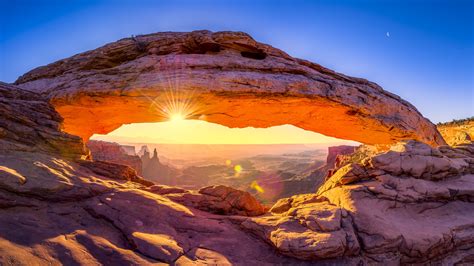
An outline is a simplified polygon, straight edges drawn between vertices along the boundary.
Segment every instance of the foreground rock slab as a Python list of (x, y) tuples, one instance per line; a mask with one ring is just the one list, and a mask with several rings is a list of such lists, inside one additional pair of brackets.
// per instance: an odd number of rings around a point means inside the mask
[(207, 264), (230, 265), (313, 265), (432, 264), (451, 265), (474, 264), (474, 144), (434, 147), (418, 141), (402, 141), (382, 150), (372, 146), (361, 146), (352, 154), (337, 158), (337, 168), (316, 193), (298, 195), (280, 200), (268, 210), (247, 193), (223, 186), (206, 187), (196, 192), (155, 184), (140, 177), (132, 168), (122, 165), (88, 160), (88, 154), (80, 138), (61, 132), (61, 117), (42, 96), (10, 85), (0, 84), (0, 109), (2, 107), (0, 145), (0, 265), (42, 265), (46, 264), (89, 265), (194, 265)]
[(148, 188), (146, 190), (165, 196), (174, 201), (190, 207), (209, 212), (219, 214), (249, 216), (256, 216), (264, 214), (266, 212), (266, 208), (249, 193), (221, 185), (205, 187), (197, 191), (191, 191), (159, 185), (155, 185)]
[(60, 131), (60, 117), (41, 96), (6, 84), (0, 92), (2, 97), (2, 122), (11, 125), (7, 134), (1, 136), (0, 165), (0, 265), (166, 265), (170, 264), (183, 265), (210, 263), (222, 265), (255, 263), (260, 264), (296, 264), (299, 260), (276, 253), (270, 246), (244, 231), (226, 216), (206, 212), (171, 200), (171, 196), (159, 195), (164, 191), (196, 195), (216, 207), (207, 210), (222, 210), (256, 215), (264, 211), (262, 206), (247, 193), (224, 187), (210, 187), (200, 191), (184, 191), (177, 188), (160, 188), (148, 181), (144, 180), (130, 167), (117, 164), (84, 160), (88, 155), (80, 139)]
[[(189, 119), (199, 119), (232, 127), (267, 127), (288, 124), (338, 138), (354, 140), (368, 144), (391, 144), (404, 139), (415, 139), (434, 145), (444, 144), (444, 141), (432, 123), (421, 115), (414, 106), (370, 81), (341, 74), (311, 62), (291, 57), (283, 51), (256, 41), (243, 32), (222, 32), (196, 31), (187, 33), (165, 32), (126, 38), (104, 46), (33, 70), (20, 77), (15, 83), (22, 88), (40, 93), (49, 99), (64, 119), (65, 130), (86, 140), (95, 133), (106, 134), (127, 123), (166, 121), (177, 109)], [(173, 108), (177, 103), (183, 103), (181, 108)]]
[(244, 219), (241, 226), (275, 247), (278, 251), (289, 256), (306, 260), (319, 260), (323, 258), (346, 258), (348, 264), (409, 264), (413, 263), (468, 264), (474, 262), (474, 145), (470, 144), (454, 148), (446, 146), (434, 149), (423, 143), (408, 141), (392, 146), (389, 152), (376, 152), (371, 155), (361, 156), (360, 152), (368, 152), (362, 147), (352, 157), (352, 162), (342, 167), (314, 194), (299, 195), (279, 200), (266, 216)]

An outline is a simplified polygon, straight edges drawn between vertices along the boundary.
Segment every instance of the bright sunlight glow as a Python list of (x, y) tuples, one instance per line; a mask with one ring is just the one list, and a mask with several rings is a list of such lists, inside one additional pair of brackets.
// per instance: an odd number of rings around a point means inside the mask
[(174, 113), (176, 114), (171, 114), (170, 117), (170, 121), (173, 122), (179, 122), (185, 120), (184, 114), (183, 116), (181, 113)]
[[(289, 125), (284, 125), (267, 128), (229, 128), (225, 126), (208, 122), (201, 120), (187, 119), (182, 115), (172, 115), (168, 121), (155, 123), (137, 123), (124, 125), (106, 135), (101, 135), (95, 134), (91, 139), (126, 143), (152, 143), (175, 144), (285, 144), (308, 143), (330, 143), (336, 145), (341, 145), (343, 144), (352, 145), (356, 143), (326, 136)], [(232, 164), (229, 160), (228, 165)]]
[[(164, 86), (160, 89), (161, 93), (154, 98), (148, 97), (146, 93), (141, 93), (143, 97), (147, 97), (150, 102), (150, 108), (156, 109), (156, 115), (164, 122), (154, 123), (143, 123), (125, 124), (106, 135), (94, 134), (91, 139), (125, 143), (151, 143), (174, 144), (284, 144), (331, 143), (331, 145), (351, 144), (356, 143), (326, 136), (289, 125), (283, 125), (267, 128), (231, 128), (221, 125), (207, 122), (202, 118), (205, 113), (209, 112), (208, 107), (200, 102), (195, 96), (193, 90), (182, 86), (178, 73), (174, 73), (170, 78), (163, 78), (162, 82)], [(237, 172), (242, 169), (236, 168)]]

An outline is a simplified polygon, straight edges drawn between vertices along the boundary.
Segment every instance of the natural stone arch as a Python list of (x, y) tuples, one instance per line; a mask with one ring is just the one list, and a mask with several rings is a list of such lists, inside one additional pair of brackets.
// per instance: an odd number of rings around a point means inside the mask
[(294, 58), (275, 48), (255, 41), (247, 34), (239, 32), (221, 32), (198, 31), (187, 33), (165, 32), (126, 38), (91, 51), (79, 54), (33, 70), (20, 77), (15, 83), (22, 88), (39, 92), (47, 96), (64, 119), (64, 131), (80, 136), (86, 140), (94, 133), (107, 134), (123, 124), (138, 122), (157, 122), (166, 120), (166, 99), (171, 95), (178, 101), (188, 103), (192, 112), (186, 115), (191, 119), (201, 119), (231, 127), (266, 127), (287, 124), (338, 138), (353, 140), (368, 144), (389, 144), (404, 139), (415, 139), (434, 145), (445, 144), (435, 126), (420, 114), (414, 106), (375, 84), (364, 79), (349, 77), (308, 61)]

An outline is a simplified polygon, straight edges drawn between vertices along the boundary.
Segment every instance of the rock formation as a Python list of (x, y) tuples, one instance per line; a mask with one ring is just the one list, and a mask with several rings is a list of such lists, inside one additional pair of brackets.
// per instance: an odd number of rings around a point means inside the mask
[(368, 264), (390, 264), (433, 263), (438, 264), (474, 263), (474, 145), (470, 144), (456, 148), (444, 146), (437, 149), (422, 143), (410, 141), (399, 143), (391, 147), (390, 151), (374, 154), (359, 160), (358, 153), (354, 155), (354, 162), (339, 169), (315, 194), (299, 195), (279, 200), (270, 210), (272, 214), (261, 217), (246, 219), (241, 223), (242, 227), (254, 233), (284, 254), (300, 259), (315, 260), (326, 258), (345, 257), (350, 260), (350, 264), (357, 264), (361, 261)]
[[(140, 178), (131, 167), (115, 164), (80, 159), (89, 157), (80, 138), (60, 132), (60, 118), (53, 108), (38, 95), (4, 84), (0, 84), (1, 122), (2, 128), (0, 158), (0, 265), (80, 264), (85, 265), (144, 265), (164, 263), (187, 265), (194, 263), (213, 263), (221, 265), (244, 264), (249, 261), (257, 263), (278, 263), (295, 264), (297, 260), (273, 252), (270, 247), (240, 229), (225, 216), (205, 212), (175, 202), (160, 194), (153, 184)], [(207, 210), (223, 213), (258, 214), (262, 212), (262, 206), (249, 195), (229, 188), (213, 187), (197, 192), (187, 192), (202, 198), (202, 204), (206, 203)], [(183, 200), (191, 205), (201, 202), (193, 196), (191, 201)]]
[(152, 181), (162, 184), (169, 185), (173, 185), (177, 183), (173, 180), (178, 176), (179, 172), (178, 170), (170, 166), (164, 164), (160, 162), (156, 148), (155, 148), (153, 152), (153, 156), (151, 158), (147, 147), (145, 150), (142, 146), (143, 155), (140, 157), (142, 164), (142, 173), (145, 178)]
[(137, 154), (135, 150), (135, 146), (131, 145), (121, 145), (123, 144), (120, 145), (122, 150), (127, 154), (132, 156), (136, 156)]
[[(0, 83), (0, 107), (2, 111), (0, 118), (0, 125), (3, 133), (0, 137), (0, 193), (15, 193), (25, 197), (32, 197), (38, 199), (49, 199), (72, 200), (76, 197), (85, 197), (94, 195), (98, 188), (94, 184), (101, 181), (95, 180), (97, 175), (108, 177), (115, 180), (133, 181), (144, 184), (151, 185), (138, 176), (134, 170), (126, 166), (114, 164), (84, 160), (91, 156), (83, 144), (81, 138), (67, 134), (61, 131), (61, 118), (49, 103), (40, 96), (34, 93), (22, 90), (10, 85)], [(15, 194), (12, 199), (7, 199), (6, 207), (10, 201), (15, 206)]]
[[(367, 81), (346, 77), (305, 61), (292, 58), (272, 47), (257, 43), (246, 34), (196, 32), (152, 34), (124, 40), (33, 71), (19, 79), (22, 86), (43, 93), (39, 94), (0, 83), (0, 265), (80, 264), (84, 265), (215, 264), (219, 265), (278, 264), (286, 265), (343, 264), (353, 265), (370, 264), (409, 264), (474, 265), (474, 146), (473, 142), (454, 146), (431, 146), (444, 143), (435, 128), (410, 105)], [(281, 199), (268, 210), (247, 193), (221, 186), (209, 187), (194, 191), (156, 185), (139, 177), (133, 169), (127, 166), (92, 160), (81, 139), (63, 132), (60, 116), (43, 97), (47, 97), (64, 116), (67, 132), (76, 132), (82, 126), (86, 129), (85, 140), (92, 132), (105, 132), (129, 120), (156, 120), (142, 96), (157, 95), (161, 90), (157, 80), (167, 75), (183, 77), (181, 89), (195, 87), (200, 98), (227, 114), (207, 113), (212, 121), (234, 126), (251, 125), (267, 126), (285, 121), (306, 128), (366, 142), (392, 143), (399, 138), (404, 140), (389, 147), (362, 145), (351, 155), (339, 159), (338, 168), (317, 192)], [(129, 119), (117, 114), (134, 105), (146, 115), (129, 112)], [(81, 112), (89, 107), (94, 118), (103, 117), (95, 124)], [(184, 62), (182, 72), (172, 66), (178, 62)], [(333, 133), (345, 123), (345, 133)], [(169, 70), (160, 72), (155, 68), (161, 64)], [(248, 108), (249, 103), (260, 103), (261, 107)], [(215, 86), (203, 82), (215, 79)], [(136, 94), (141, 87), (147, 94)], [(268, 104), (277, 99), (279, 104)]]
[(89, 140), (86, 145), (90, 151), (93, 159), (97, 161), (101, 161), (110, 162), (118, 164), (126, 165), (134, 169), (138, 173), (136, 174), (142, 175), (142, 163), (141, 158), (135, 155), (130, 155), (122, 146), (116, 143), (101, 141)]
[(150, 153), (148, 147), (149, 146), (143, 145), (142, 146), (137, 154), (138, 155), (141, 157), (146, 153), (150, 154), (148, 153)]
[(169, 185), (175, 184), (173, 179), (180, 173), (177, 169), (161, 163), (158, 156), (156, 148), (151, 158), (147, 146), (143, 146), (139, 152), (142, 156), (133, 155), (129, 155), (131, 148), (128, 148), (129, 152), (127, 152), (120, 144), (102, 141), (89, 140), (86, 145), (90, 152), (93, 160), (113, 163), (118, 164), (126, 165), (134, 169), (138, 175), (142, 176), (148, 180), (162, 184)]
[[(341, 145), (339, 146), (334, 146), (328, 147), (328, 153), (326, 161), (325, 168), (329, 170), (334, 168), (337, 167), (340, 162), (341, 158), (341, 156), (346, 155), (348, 155), (353, 154), (357, 147), (353, 146), (345, 145)], [(328, 174), (331, 175), (331, 173)]]
[(39, 152), (60, 154), (62, 156), (70, 158), (80, 158), (87, 157), (87, 152), (80, 138), (60, 131), (61, 127), (62, 118), (44, 98), (37, 94), (17, 89), (10, 85), (0, 82), (0, 152), (3, 154), (14, 152)]
[(313, 192), (319, 188), (326, 181), (327, 177), (333, 174), (341, 164), (346, 164), (342, 162), (344, 156), (352, 154), (356, 149), (358, 147), (346, 145), (340, 145), (338, 146), (334, 146), (328, 147), (328, 152), (327, 156), (326, 161), (322, 166), (318, 163), (311, 167), (303, 174), (293, 179), (301, 183), (301, 185), (295, 184), (297, 186), (305, 186), (300, 189), (301, 193), (299, 194), (304, 194)]
[[(474, 144), (453, 147), (443, 146), (437, 148), (415, 141), (400, 142), (388, 151), (379, 151), (374, 147), (360, 147), (347, 163), (332, 175), (316, 194), (298, 195), (280, 200), (268, 211), (247, 193), (221, 186), (209, 187), (194, 191), (156, 185), (139, 178), (131, 167), (80, 159), (88, 154), (79, 148), (80, 139), (64, 136), (62, 148), (55, 148), (53, 139), (63, 135), (54, 119), (58, 116), (51, 107), (38, 96), (11, 86), (1, 85), (8, 93), (2, 94), (3, 111), (2, 124), (15, 125), (15, 132), (30, 132), (38, 146), (27, 150), (19, 148), (25, 140), (20, 137), (1, 137), (6, 144), (0, 154), (0, 261), (1, 265), (34, 264), (136, 264), (169, 263), (184, 265), (195, 263), (234, 264), (287, 264), (310, 265), (316, 262), (326, 264), (407, 264), (411, 263), (470, 264), (474, 262)], [(50, 116), (43, 116), (40, 123), (33, 123), (43, 112), (34, 109), (30, 112), (18, 113), (18, 101), (32, 101), (50, 112)], [(39, 135), (44, 125), (54, 125), (48, 128), (49, 134)], [(73, 153), (63, 153), (64, 149), (77, 151)]]
[(174, 201), (190, 207), (209, 212), (219, 214), (231, 215), (256, 216), (264, 214), (266, 211), (265, 207), (262, 205), (253, 197), (249, 193), (221, 185), (205, 187), (197, 191), (192, 191), (176, 188), (159, 185), (154, 185), (145, 190), (162, 195)]
[(464, 120), (438, 124), (437, 128), (444, 138), (448, 144), (452, 146), (469, 143), (474, 140), (474, 118), (464, 119)]
[(64, 119), (64, 131), (81, 136), (85, 141), (94, 133), (106, 134), (126, 123), (163, 121), (169, 119), (177, 105), (183, 105), (179, 109), (188, 119), (201, 119), (231, 127), (266, 127), (288, 124), (338, 138), (354, 140), (368, 144), (391, 144), (404, 139), (415, 139), (434, 145), (445, 144), (435, 126), (421, 115), (414, 106), (395, 95), (384, 90), (376, 84), (363, 79), (345, 76), (311, 62), (291, 57), (282, 51), (254, 40), (247, 34), (239, 32), (223, 32), (196, 31), (188, 33), (165, 32), (127, 38), (104, 46), (33, 70), (20, 77), (15, 83), (22, 88), (37, 92), (48, 98)]

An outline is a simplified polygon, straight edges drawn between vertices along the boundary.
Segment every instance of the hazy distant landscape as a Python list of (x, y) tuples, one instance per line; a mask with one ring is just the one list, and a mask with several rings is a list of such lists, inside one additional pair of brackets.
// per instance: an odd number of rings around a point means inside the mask
[[(262, 155), (280, 157), (286, 155), (286, 157), (291, 158), (290, 154), (308, 153), (309, 154), (314, 153), (318, 154), (321, 153), (327, 153), (327, 147), (333, 145), (321, 144), (246, 144), (242, 145), (236, 144), (167, 144), (145, 143), (121, 143), (119, 144), (134, 146), (138, 154), (142, 146), (147, 146), (151, 152), (156, 148), (161, 161), (173, 164), (176, 168), (181, 168), (191, 166), (200, 166), (212, 163), (219, 164), (225, 164), (226, 160), (239, 160), (251, 157), (264, 156)], [(305, 158), (304, 154), (301, 157)]]
[[(140, 156), (142, 164), (142, 173), (143, 177), (158, 184), (179, 187), (187, 189), (198, 189), (205, 186), (216, 185), (225, 185), (249, 192), (265, 203), (271, 203), (280, 198), (294, 195), (300, 193), (307, 193), (314, 192), (317, 188), (315, 178), (324, 178), (325, 170), (318, 171), (326, 162), (327, 144), (288, 144), (222, 145), (131, 143), (121, 143), (122, 150), (131, 156), (130, 160), (136, 161), (136, 157)], [(108, 154), (102, 159), (107, 160), (107, 156), (116, 158), (116, 155)], [(105, 145), (114, 143), (96, 141)], [(95, 150), (91, 148), (93, 157)], [(131, 167), (138, 168), (130, 163)], [(154, 154), (156, 148), (156, 159)], [(128, 163), (123, 161), (119, 163)]]

